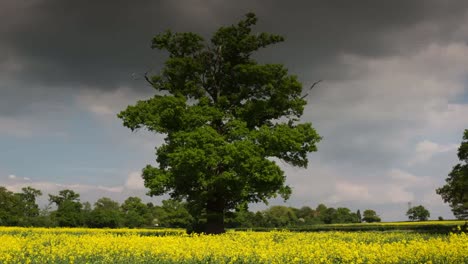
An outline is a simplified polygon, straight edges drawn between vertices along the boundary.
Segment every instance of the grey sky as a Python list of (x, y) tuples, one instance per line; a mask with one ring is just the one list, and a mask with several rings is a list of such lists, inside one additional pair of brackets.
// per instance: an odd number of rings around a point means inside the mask
[(285, 42), (260, 52), (257, 57), (260, 61), (283, 63), (307, 86), (319, 79), (325, 80), (308, 95), (309, 104), (303, 119), (312, 122), (324, 139), (319, 146), (319, 151), (310, 155), (311, 165), (306, 171), (284, 166), (295, 193), (287, 204), (315, 206), (321, 202), (334, 206), (346, 206), (354, 209), (377, 208), (385, 220), (404, 219), (405, 203), (423, 204), (434, 212), (432, 216), (451, 217), (449, 209), (434, 192), (456, 162), (456, 148), (460, 141), (463, 129), (468, 127), (468, 2), (464, 1), (150, 1), (79, 1), (39, 0), (19, 1), (8, 0), (0, 2), (0, 146), (6, 150), (0, 157), (0, 184), (15, 189), (27, 183), (56, 192), (60, 187), (81, 185), (82, 198), (90, 200), (106, 195), (122, 200), (130, 190), (144, 195), (134, 174), (154, 159), (154, 147), (162, 138), (145, 133), (130, 133), (114, 115), (127, 105), (151, 95), (152, 90), (144, 81), (131, 78), (150, 69), (158, 71), (165, 55), (150, 49), (151, 37), (165, 29), (196, 32), (207, 38), (218, 27), (235, 23), (251, 10), (260, 17), (256, 31), (266, 31), (285, 35)]

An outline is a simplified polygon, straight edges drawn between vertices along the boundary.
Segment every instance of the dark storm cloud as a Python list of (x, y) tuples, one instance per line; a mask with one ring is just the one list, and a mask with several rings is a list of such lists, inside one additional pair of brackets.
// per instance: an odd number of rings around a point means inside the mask
[(3, 31), (3, 40), (13, 51), (19, 61), (24, 65), (24, 69), (17, 74), (22, 80), (37, 84), (71, 86), (97, 86), (103, 89), (113, 88), (129, 82), (132, 71), (138, 71), (150, 61), (148, 57), (152, 55), (149, 47), (150, 39), (154, 32), (160, 31), (165, 22), (160, 5), (156, 2), (148, 2), (144, 5), (136, 6), (127, 1), (109, 1), (105, 2), (87, 1), (40, 1), (27, 8), (25, 23), (14, 23), (12, 27)]
[[(33, 85), (41, 84), (51, 86), (90, 86), (102, 89), (114, 89), (120, 85), (145, 86), (131, 79), (132, 72), (140, 73), (161, 64), (160, 56), (149, 48), (151, 36), (166, 29), (195, 31), (207, 36), (214, 29), (221, 25), (234, 23), (250, 10), (256, 12), (260, 18), (258, 29), (286, 34), (287, 42), (276, 48), (264, 52), (262, 58), (276, 57), (289, 65), (293, 71), (300, 72), (306, 68), (311, 70), (332, 60), (337, 54), (348, 53), (376, 56), (388, 54), (401, 47), (395, 44), (398, 40), (395, 34), (421, 23), (435, 23), (439, 26), (430, 33), (443, 34), (465, 11), (466, 1), (298, 1), (294, 2), (260, 1), (237, 1), (233, 2), (213, 1), (66, 1), (53, 0), (47, 1), (7, 1), (2, 3), (4, 26), (1, 27), (0, 58), (4, 60), (10, 53), (23, 65), (22, 70), (16, 73), (18, 78)], [(417, 46), (425, 38), (421, 37), (405, 43)]]
[(438, 42), (451, 41), (454, 30), (459, 26), (460, 18), (466, 14), (468, 2), (464, 1), (315, 1), (301, 2), (269, 1), (257, 6), (256, 11), (260, 18), (259, 25), (262, 29), (273, 32), (277, 32), (287, 37), (286, 41), (277, 48), (269, 49), (264, 52), (266, 57), (279, 58), (294, 72), (303, 77), (304, 82), (313, 82), (305, 75), (328, 79), (339, 79), (350, 78), (348, 68), (342, 69), (335, 66), (337, 56), (345, 54), (352, 54), (371, 57), (388, 56), (396, 53), (401, 54), (408, 54), (434, 41)]
[[(212, 32), (220, 26), (235, 23), (247, 12), (254, 11), (259, 17), (257, 30), (277, 33), (286, 36), (286, 42), (260, 52), (258, 56), (262, 61), (283, 63), (307, 85), (319, 79), (331, 80), (350, 79), (355, 77), (349, 70), (349, 65), (336, 64), (338, 57), (344, 54), (354, 54), (373, 57), (404, 53), (425, 44), (426, 38), (432, 41), (448, 41), (466, 10), (467, 1), (296, 1), (292, 3), (279, 1), (143, 1), (80, 1), (42, 0), (19, 1), (9, 0), (0, 2), (0, 115), (10, 115), (37, 111), (35, 106), (42, 102), (51, 105), (62, 102), (81, 89), (95, 89), (110, 91), (124, 86), (139, 92), (150, 89), (142, 79), (134, 80), (132, 73), (141, 74), (152, 69), (156, 72), (162, 64), (164, 54), (150, 49), (151, 37), (167, 28), (176, 31), (194, 31), (208, 38)], [(411, 29), (419, 25), (428, 25), (415, 33)]]

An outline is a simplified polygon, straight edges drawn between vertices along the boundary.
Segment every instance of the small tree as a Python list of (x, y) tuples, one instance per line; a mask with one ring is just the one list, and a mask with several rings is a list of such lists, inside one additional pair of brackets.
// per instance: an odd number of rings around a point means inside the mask
[(24, 215), (29, 218), (31, 218), (35, 217), (39, 215), (39, 207), (36, 202), (37, 197), (42, 195), (41, 191), (28, 186), (23, 188), (21, 193), (18, 193), (18, 195), (22, 201), (24, 206)]
[(59, 191), (59, 195), (49, 195), (49, 199), (50, 203), (56, 203), (57, 209), (53, 214), (54, 218), (57, 222), (59, 226), (66, 227), (74, 227), (81, 226), (84, 221), (82, 213), (82, 205), (79, 199), (80, 195), (72, 190), (67, 189)]
[(468, 219), (468, 128), (464, 132), (463, 140), (458, 150), (458, 156), (462, 163), (457, 164), (453, 169), (448, 176), (445, 183), (447, 184), (436, 190), (437, 194), (441, 195), (444, 201), (450, 205), (455, 216), (459, 219)]
[(362, 216), (360, 210), (358, 209), (356, 213), (358, 223), (361, 223), (362, 221)]
[(94, 205), (94, 209), (90, 212), (90, 218), (88, 224), (91, 227), (96, 227), (101, 228), (105, 227), (114, 228), (121, 226), (122, 222), (122, 218), (119, 203), (109, 198), (104, 197), (99, 199), (98, 199)]
[(21, 206), (18, 206), (21, 202), (18, 196), (4, 187), (0, 185), (0, 226), (12, 226), (21, 224), (23, 222), (21, 218), (22, 218), (23, 214)]
[(363, 216), (362, 220), (369, 223), (374, 222), (380, 222), (381, 220), (381, 218), (376, 214), (377, 213), (373, 210), (368, 209), (363, 212)]
[(128, 197), (121, 206), (122, 211), (124, 220), (124, 225), (131, 228), (140, 227), (147, 225), (152, 225), (153, 217), (146, 204), (145, 205), (139, 197)]
[(303, 223), (306, 224), (311, 224), (315, 219), (314, 220), (315, 215), (315, 211), (311, 208), (308, 206), (304, 206), (299, 209), (298, 210), (296, 214), (299, 219), (303, 219)]
[(194, 219), (206, 219), (205, 233), (224, 233), (224, 213), (253, 202), (265, 202), (279, 194), (286, 200), (292, 192), (285, 184), (285, 175), (274, 159), (279, 159), (295, 166), (306, 167), (308, 163), (308, 153), (316, 151), (316, 143), (321, 139), (310, 123), (298, 123), (307, 102), (302, 92), (302, 85), (280, 64), (260, 64), (252, 58), (252, 54), (262, 48), (283, 41), (283, 37), (266, 33), (254, 34), (251, 29), (257, 22), (256, 16), (250, 13), (236, 25), (220, 28), (212, 37), (210, 43), (204, 43), (203, 38), (195, 33), (172, 33), (168, 31), (153, 38), (152, 48), (168, 51), (169, 56), (161, 73), (154, 77), (145, 76), (147, 81), (160, 93), (149, 100), (141, 101), (118, 114), (124, 125), (132, 130), (143, 128), (166, 135), (164, 144), (156, 150), (158, 167), (148, 165), (143, 170), (143, 178), (150, 195), (170, 194), (171, 198), (188, 201)]
[(422, 221), (426, 221), (430, 217), (430, 213), (426, 208), (421, 205), (417, 206), (416, 206), (409, 209), (406, 214), (411, 221), (417, 220)]
[(337, 216), (337, 211), (335, 208), (331, 207), (328, 208), (324, 211), (326, 212), (321, 213), (320, 217), (322, 221), (326, 224), (331, 224), (336, 222)]
[(319, 217), (325, 213), (327, 209), (327, 206), (323, 204), (320, 204), (316, 207), (315, 212), (315, 216), (318, 217)]
[(332, 222), (337, 223), (356, 223), (357, 221), (357, 217), (356, 213), (351, 212), (350, 208), (338, 207), (336, 213), (336, 220)]

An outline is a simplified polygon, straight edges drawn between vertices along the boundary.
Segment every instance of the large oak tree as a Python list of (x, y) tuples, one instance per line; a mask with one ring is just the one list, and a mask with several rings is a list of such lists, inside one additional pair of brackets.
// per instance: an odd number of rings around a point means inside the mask
[(156, 149), (158, 167), (147, 165), (142, 172), (145, 184), (151, 195), (161, 195), (168, 192), (172, 198), (187, 200), (196, 218), (206, 217), (205, 233), (224, 233), (224, 212), (255, 202), (265, 202), (278, 194), (287, 199), (292, 190), (285, 184), (285, 174), (275, 161), (282, 160), (294, 166), (306, 167), (308, 163), (307, 154), (317, 150), (316, 143), (321, 139), (310, 123), (298, 123), (306, 103), (301, 84), (282, 64), (261, 64), (251, 57), (257, 50), (282, 41), (282, 36), (266, 33), (252, 34), (252, 27), (258, 19), (250, 12), (239, 24), (219, 28), (208, 43), (195, 33), (173, 33), (169, 31), (156, 35), (152, 41), (152, 48), (167, 51), (169, 55), (160, 74), (153, 76), (144, 76), (156, 91), (155, 96), (147, 100), (139, 101), (118, 114), (124, 125), (132, 130), (142, 128), (166, 135), (164, 144)]

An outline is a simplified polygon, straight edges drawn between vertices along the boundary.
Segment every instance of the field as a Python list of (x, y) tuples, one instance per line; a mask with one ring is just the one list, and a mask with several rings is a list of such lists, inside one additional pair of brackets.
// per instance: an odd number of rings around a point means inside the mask
[(185, 235), (182, 230), (166, 229), (104, 229), (30, 228), (0, 227), (0, 263), (468, 263), (468, 236), (464, 233), (444, 235), (426, 234), (410, 232), (297, 232), (283, 231), (261, 232), (237, 232), (231, 231), (219, 236), (195, 235)]
[[(467, 222), (463, 220), (446, 220), (444, 221), (426, 221), (418, 222), (420, 221), (408, 222), (381, 222), (375, 223), (331, 224), (320, 224), (307, 226), (288, 228), (292, 231), (308, 232), (327, 231), (361, 231), (403, 231), (407, 232), (412, 231), (421, 233), (448, 234), (456, 230), (458, 226), (464, 227)], [(256, 228), (250, 229), (244, 228), (240, 228), (235, 230), (248, 231), (248, 230), (259, 231), (269, 231), (273, 229), (269, 228)]]

